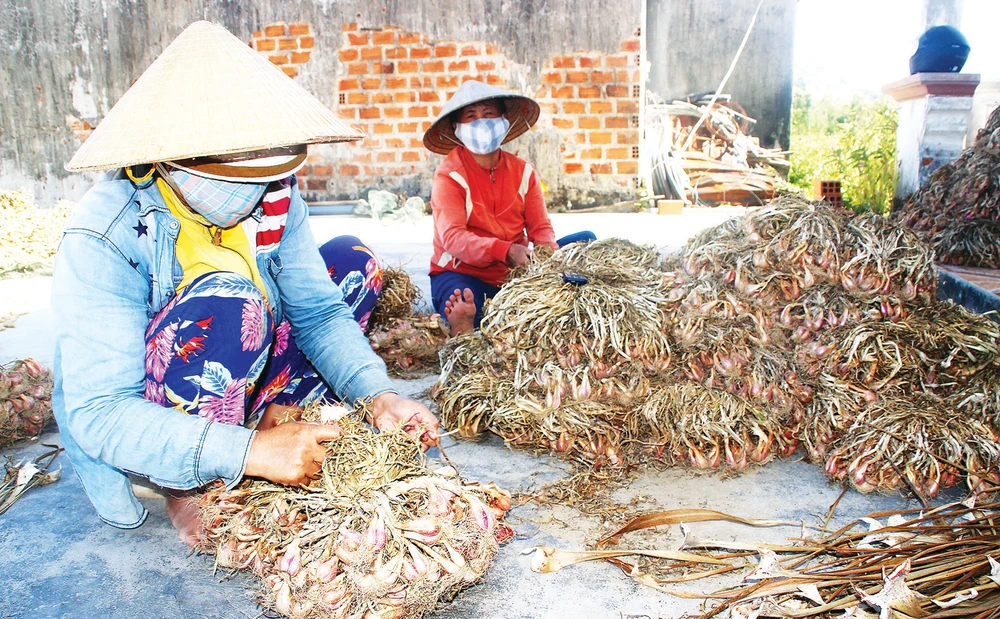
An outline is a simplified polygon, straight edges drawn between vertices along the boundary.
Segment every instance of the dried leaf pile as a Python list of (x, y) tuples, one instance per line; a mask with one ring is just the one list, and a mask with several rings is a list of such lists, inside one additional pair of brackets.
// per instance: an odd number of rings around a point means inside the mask
[(43, 445), (52, 449), (32, 460), (23, 460), (15, 462), (14, 458), (8, 457), (4, 467), (4, 473), (3, 478), (0, 482), (0, 515), (4, 514), (23, 494), (34, 487), (47, 485), (58, 481), (61, 477), (61, 467), (54, 470), (49, 469), (57, 457), (64, 449), (53, 445)]
[(965, 478), (973, 489), (1000, 481), (1000, 368), (997, 323), (935, 298), (936, 276), (929, 250), (909, 231), (873, 214), (863, 215), (783, 197), (765, 207), (694, 236), (681, 253), (662, 262), (655, 250), (615, 239), (568, 246), (518, 272), (486, 308), (480, 332), (463, 335), (448, 343), (435, 396), (444, 424), (470, 438), (489, 430), (514, 446), (550, 450), (597, 466), (653, 460), (735, 470), (790, 454), (803, 443), (810, 460), (824, 464), (827, 474), (864, 491), (908, 488), (927, 498)]
[(20, 439), (37, 436), (52, 418), (51, 398), (53, 385), (52, 373), (31, 358), (15, 361), (6, 365), (0, 365), (0, 447), (11, 444)]
[(369, 319), (367, 333), (372, 348), (385, 362), (390, 373), (410, 375), (423, 372), (434, 372), (438, 370), (439, 352), (449, 336), (449, 330), (438, 314), (426, 314), (418, 312), (415, 307), (421, 296), (420, 290), (415, 286), (406, 271), (402, 268), (382, 267), (382, 290)]
[(366, 617), (370, 618), (421, 617), (484, 575), (501, 543), (513, 534), (501, 520), (511, 504), (509, 495), (495, 486), (464, 482), (451, 467), (430, 470), (417, 442), (401, 431), (377, 433), (355, 418), (330, 413), (347, 409), (325, 406), (306, 411), (306, 420), (336, 422), (345, 434), (329, 443), (321, 477), (307, 487), (293, 488), (264, 481), (245, 481), (231, 491), (216, 489), (205, 494), (200, 502), (207, 539), (202, 549), (215, 553), (218, 567), (249, 570), (262, 581), (261, 600), (268, 607), (290, 617)]
[(931, 174), (927, 183), (910, 197), (904, 207), (893, 213), (894, 219), (911, 228), (934, 249), (937, 260), (945, 264), (1000, 269), (1000, 107), (992, 112), (984, 128), (979, 131), (973, 146), (965, 150), (956, 161), (943, 166)]
[(61, 201), (49, 209), (40, 209), (35, 206), (31, 195), (21, 189), (14, 191), (0, 191), (0, 278), (16, 273), (23, 273), (42, 270), (50, 268), (65, 226), (72, 213), (69, 202)]
[[(1000, 616), (1000, 503), (977, 505), (971, 500), (925, 511), (909, 510), (872, 514), (831, 533), (774, 544), (734, 541), (698, 539), (684, 523), (724, 520), (756, 527), (789, 524), (776, 521), (749, 520), (710, 510), (678, 510), (648, 514), (635, 519), (597, 543), (598, 550), (573, 552), (542, 546), (533, 550), (532, 569), (538, 572), (552, 572), (575, 563), (599, 559), (613, 563), (638, 582), (677, 597), (721, 600), (696, 617), (703, 619), (720, 616), (738, 619), (765, 617), (885, 619), (900, 618), (944, 618), (995, 619)], [(679, 551), (618, 548), (621, 537), (631, 531), (679, 523), (685, 536)], [(706, 594), (688, 590), (677, 584), (737, 571), (744, 573), (740, 585)], [(753, 555), (758, 557), (755, 566), (743, 558)]]

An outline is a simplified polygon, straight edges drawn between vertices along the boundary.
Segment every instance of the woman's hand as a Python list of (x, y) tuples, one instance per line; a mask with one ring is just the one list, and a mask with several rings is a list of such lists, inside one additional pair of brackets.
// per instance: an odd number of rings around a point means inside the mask
[(409, 436), (417, 437), (417, 433), (421, 432), (419, 437), (424, 450), (438, 444), (438, 420), (426, 407), (418, 402), (391, 392), (386, 392), (375, 397), (372, 402), (371, 409), (372, 418), (371, 423), (380, 431), (391, 430), (401, 425)]
[(260, 477), (278, 483), (297, 486), (318, 478), (327, 450), (320, 442), (332, 440), (340, 436), (341, 432), (339, 426), (297, 422), (287, 422), (259, 432), (253, 438), (245, 471), (245, 476)]
[(526, 246), (516, 243), (512, 243), (509, 247), (507, 254), (507, 264), (512, 267), (518, 267), (528, 262), (531, 256), (531, 250)]

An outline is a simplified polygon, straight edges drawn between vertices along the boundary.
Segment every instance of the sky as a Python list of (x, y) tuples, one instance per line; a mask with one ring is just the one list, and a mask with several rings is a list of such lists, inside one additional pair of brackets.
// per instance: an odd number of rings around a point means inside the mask
[[(908, 59), (916, 50), (918, 40), (924, 29), (924, 0), (798, 0), (796, 10), (795, 81), (816, 96), (828, 95), (837, 98), (849, 99), (858, 94), (879, 95), (883, 85), (909, 76)], [(997, 29), (1000, 18), (1000, 0), (964, 0), (961, 30), (969, 41), (971, 53), (962, 73), (980, 73), (983, 80), (1000, 80), (1000, 34)]]

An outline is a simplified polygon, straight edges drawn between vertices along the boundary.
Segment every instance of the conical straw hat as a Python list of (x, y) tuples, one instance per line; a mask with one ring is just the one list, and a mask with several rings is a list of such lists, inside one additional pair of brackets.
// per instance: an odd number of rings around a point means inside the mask
[(504, 115), (510, 123), (510, 128), (503, 142), (505, 144), (526, 132), (538, 119), (540, 112), (539, 105), (532, 99), (525, 96), (514, 94), (476, 80), (465, 81), (447, 103), (430, 127), (424, 134), (423, 143), (425, 147), (435, 153), (447, 155), (459, 142), (455, 136), (453, 126), (449, 119), (450, 114), (468, 105), (490, 99), (498, 99), (503, 101), (506, 109)]
[(66, 166), (69, 171), (100, 170), (127, 166), (304, 144), (355, 140), (365, 137), (341, 120), (312, 95), (263, 57), (223, 28), (205, 20), (191, 24), (168, 46), (112, 108)]

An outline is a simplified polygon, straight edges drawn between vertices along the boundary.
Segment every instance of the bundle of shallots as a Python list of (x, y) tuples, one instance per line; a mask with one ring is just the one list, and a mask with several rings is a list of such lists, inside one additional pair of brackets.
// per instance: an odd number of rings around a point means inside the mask
[(395, 320), (403, 318), (413, 313), (415, 304), (420, 300), (421, 294), (419, 289), (413, 283), (407, 272), (401, 267), (382, 266), (380, 270), (381, 276), (381, 289), (375, 305), (369, 317), (367, 327), (369, 331), (380, 331), (392, 327)]
[(415, 314), (402, 318), (396, 318), (381, 329), (370, 330), (368, 334), (371, 347), (386, 363), (388, 371), (393, 374), (410, 374), (422, 371), (436, 371), (438, 367), (440, 350), (449, 337), (449, 330), (438, 314)]
[(484, 485), (463, 481), (451, 466), (431, 470), (416, 441), (400, 431), (377, 433), (339, 407), (317, 406), (306, 412), (305, 419), (338, 424), (344, 435), (328, 444), (321, 478), (304, 487), (294, 488), (263, 481), (247, 480), (229, 492), (221, 488), (206, 493), (200, 501), (206, 538), (202, 549), (215, 553), (218, 567), (249, 570), (262, 580), (261, 603), (289, 617), (420, 617), (481, 578), (491, 563), (500, 543), (513, 535), (511, 529), (500, 521), (511, 506), (510, 496), (491, 483)]
[(0, 366), (0, 446), (4, 446), (21, 439), (39, 435), (44, 427), (52, 418), (51, 398), (53, 383), (51, 372), (31, 358)]
[(939, 168), (930, 175), (928, 182), (910, 197), (902, 208), (892, 212), (893, 218), (913, 230), (934, 249), (937, 260), (942, 263), (995, 269), (1000, 267), (1000, 147), (1000, 107), (992, 112), (985, 126), (978, 134), (974, 144), (963, 152), (958, 159)]
[(419, 312), (416, 307), (421, 297), (420, 291), (413, 283), (407, 272), (403, 268), (383, 267), (381, 271), (382, 289), (367, 323), (367, 334), (372, 348), (386, 363), (389, 373), (409, 375), (421, 372), (434, 372), (438, 370), (439, 352), (449, 336), (449, 330), (438, 314), (428, 314)]
[(804, 446), (809, 457), (834, 477), (863, 491), (911, 489), (929, 498), (964, 477), (971, 490), (992, 482), (1000, 453), (1000, 328), (989, 319), (937, 298), (932, 252), (913, 232), (872, 213), (863, 215), (787, 196), (693, 237), (679, 254), (660, 261), (656, 251), (618, 239), (566, 246), (519, 269), (485, 309), (481, 331), (458, 340), (443, 351), (443, 370), (435, 392), (443, 422), (468, 438), (488, 429), (515, 447), (543, 449), (596, 465), (652, 458), (704, 468), (741, 469)]
[(507, 443), (516, 447), (544, 449), (595, 464), (620, 465), (628, 436), (636, 434), (625, 425), (639, 420), (628, 414), (632, 405), (648, 396), (651, 379), (671, 366), (671, 350), (665, 324), (663, 288), (664, 275), (658, 268), (658, 252), (617, 238), (583, 244), (571, 244), (549, 255), (540, 251), (528, 265), (522, 266), (485, 308), (480, 332), (458, 337), (442, 353), (443, 370), (434, 394), (441, 407), (442, 421), (468, 438), (488, 430), (504, 438)]

